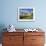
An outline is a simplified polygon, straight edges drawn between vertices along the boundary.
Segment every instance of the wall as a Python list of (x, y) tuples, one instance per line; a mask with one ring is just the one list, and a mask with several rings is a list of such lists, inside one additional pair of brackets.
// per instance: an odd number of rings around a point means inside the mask
[[(28, 27), (32, 28), (30, 27), (34, 28), (38, 27), (42, 28), (46, 33), (46, 0), (0, 0), (0, 32), (2, 28), (3, 26), (3, 28), (9, 26), (7, 25), (12, 24), (17, 28), (23, 29), (26, 28), (30, 28)], [(20, 7), (31, 7), (35, 8), (35, 10), (36, 20), (31, 22), (18, 22), (17, 17), (17, 8)]]

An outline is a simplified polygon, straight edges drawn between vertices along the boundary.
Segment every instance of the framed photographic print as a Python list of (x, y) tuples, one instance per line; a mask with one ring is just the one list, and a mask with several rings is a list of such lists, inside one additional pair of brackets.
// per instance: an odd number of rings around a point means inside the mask
[(18, 10), (18, 21), (35, 21), (35, 8), (27, 7), (19, 7)]

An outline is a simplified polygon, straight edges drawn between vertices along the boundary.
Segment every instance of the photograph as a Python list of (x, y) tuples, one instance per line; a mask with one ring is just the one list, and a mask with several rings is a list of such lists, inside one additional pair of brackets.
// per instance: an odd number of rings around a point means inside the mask
[(35, 19), (35, 9), (30, 7), (19, 7), (18, 10), (18, 21), (34, 21)]

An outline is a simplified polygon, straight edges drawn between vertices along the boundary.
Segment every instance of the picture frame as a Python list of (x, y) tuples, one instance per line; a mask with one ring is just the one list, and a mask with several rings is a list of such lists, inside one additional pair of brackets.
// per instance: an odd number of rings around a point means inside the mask
[(35, 21), (35, 8), (29, 7), (19, 7), (18, 10), (18, 21)]

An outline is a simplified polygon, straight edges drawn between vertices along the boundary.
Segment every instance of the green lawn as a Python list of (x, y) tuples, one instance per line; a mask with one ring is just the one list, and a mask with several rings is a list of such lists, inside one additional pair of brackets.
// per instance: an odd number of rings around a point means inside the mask
[(25, 16), (20, 15), (20, 19), (33, 19), (33, 14), (29, 14), (31, 15), (23, 15)]

